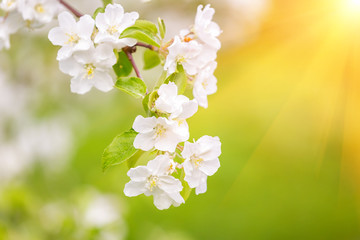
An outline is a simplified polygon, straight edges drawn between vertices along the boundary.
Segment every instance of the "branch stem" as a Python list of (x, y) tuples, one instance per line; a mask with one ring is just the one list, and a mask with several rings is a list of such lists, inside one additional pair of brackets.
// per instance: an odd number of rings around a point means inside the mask
[(153, 46), (152, 45), (139, 42), (137, 43), (133, 46), (137, 46), (147, 48), (154, 51), (157, 51), (157, 47)]
[(123, 48), (123, 50), (131, 63), (135, 71), (137, 77), (141, 79), (142, 79), (139, 69), (138, 69), (134, 60), (132, 54), (136, 49), (135, 47), (127, 47)]
[(81, 13), (66, 2), (63, 0), (59, 0), (60, 3), (64, 6), (70, 11), (77, 17), (79, 18), (84, 15)]

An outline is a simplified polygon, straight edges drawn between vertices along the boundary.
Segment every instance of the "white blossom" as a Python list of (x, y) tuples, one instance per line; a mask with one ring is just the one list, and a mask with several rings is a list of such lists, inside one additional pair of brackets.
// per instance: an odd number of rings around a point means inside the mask
[(202, 59), (199, 59), (199, 56), (202, 51), (202, 45), (196, 41), (182, 42), (179, 37), (180, 36), (175, 36), (172, 45), (168, 47), (169, 53), (167, 57), (165, 62), (164, 69), (168, 71), (169, 75), (175, 72), (178, 64), (182, 65), (186, 73), (190, 75), (194, 75), (198, 73), (199, 68), (201, 68), (203, 64)]
[(196, 100), (189, 100), (186, 96), (182, 95), (178, 95), (178, 89), (175, 83), (169, 82), (168, 84), (164, 84), (159, 87), (158, 93), (159, 97), (155, 100), (155, 107), (158, 111), (170, 114), (169, 119), (176, 120), (180, 122), (192, 116), (196, 113), (198, 109), (198, 105)]
[(214, 77), (214, 72), (218, 64), (214, 61), (210, 63), (201, 71), (199, 73), (195, 78), (193, 88), (193, 95), (197, 101), (199, 105), (205, 108), (209, 107), (208, 106), (208, 103), (207, 96), (213, 94), (217, 91), (217, 80), (215, 76)]
[(212, 19), (215, 12), (215, 11), (209, 4), (204, 7), (204, 10), (202, 5), (199, 5), (197, 9), (197, 13), (195, 19), (195, 23), (193, 27), (194, 34), (195, 34), (197, 38), (198, 38), (206, 44), (217, 50), (220, 49), (221, 45), (220, 41), (216, 38), (221, 34), (221, 30), (217, 23), (213, 22)]
[(60, 50), (58, 51), (57, 60), (63, 60), (70, 57), (74, 52), (88, 50), (93, 44), (91, 37), (94, 27), (94, 21), (91, 16), (87, 15), (81, 16), (78, 22), (76, 22), (73, 16), (68, 12), (63, 12), (58, 15), (59, 27), (52, 28), (48, 35), (49, 40), (55, 45), (62, 46)]
[(5, 12), (9, 12), (15, 10), (17, 6), (17, 1), (15, 0), (1, 0), (0, 5), (0, 9), (4, 10)]
[(169, 171), (171, 167), (171, 161), (168, 155), (159, 155), (154, 159), (148, 162), (147, 166), (139, 166), (135, 168), (130, 169), (127, 174), (132, 180), (126, 184), (124, 190), (124, 194), (130, 197), (137, 196), (144, 193), (147, 197), (153, 195), (154, 204), (157, 208), (161, 210), (169, 208), (171, 205), (178, 206), (182, 203), (184, 203), (184, 200), (180, 194), (180, 192), (183, 188), (180, 181), (172, 176), (168, 175)]
[(219, 157), (221, 153), (221, 143), (218, 137), (203, 136), (197, 141), (195, 143), (185, 142), (184, 148), (181, 154), (185, 159), (184, 163), (182, 164), (185, 172), (185, 176), (184, 180), (188, 182), (189, 186), (192, 188), (196, 188), (196, 194), (200, 194), (206, 192), (207, 188), (207, 177), (213, 175), (217, 171), (220, 166)]
[(0, 51), (4, 48), (9, 49), (10, 47), (10, 35), (18, 31), (24, 24), (24, 23), (20, 15), (16, 12), (10, 12), (7, 17), (0, 17)]
[(21, 13), (23, 18), (27, 23), (28, 26), (33, 27), (37, 27), (50, 22), (58, 13), (61, 8), (61, 7), (60, 3), (56, 0), (19, 0), (18, 7), (19, 12)]
[(104, 42), (112, 44), (115, 49), (120, 49), (126, 46), (132, 46), (137, 43), (135, 39), (127, 38), (119, 39), (120, 34), (127, 28), (133, 25), (140, 15), (136, 12), (124, 13), (123, 7), (119, 4), (111, 4), (107, 5), (104, 13), (100, 13), (96, 16), (95, 23), (99, 31), (96, 36), (94, 40), (95, 43), (102, 43)]
[(189, 130), (187, 124), (180, 124), (176, 121), (170, 120), (166, 118), (162, 117), (157, 118), (153, 117), (144, 118), (144, 117), (140, 115), (136, 117), (136, 118), (133, 124), (133, 129), (139, 133), (136, 137), (133, 144), (135, 148), (144, 150), (145, 151), (151, 150), (154, 147), (159, 150), (163, 151), (174, 152), (178, 143), (185, 141), (189, 138)]
[(116, 63), (116, 57), (113, 52), (113, 49), (108, 45), (103, 44), (96, 47), (91, 47), (89, 50), (75, 53), (72, 57), (66, 59), (59, 62), (60, 70), (63, 72), (68, 74), (73, 77), (71, 80), (71, 91), (79, 94), (83, 94), (91, 90), (93, 86), (100, 90), (104, 92), (110, 91), (113, 87), (114, 83), (109, 71), (112, 70), (112, 66)]

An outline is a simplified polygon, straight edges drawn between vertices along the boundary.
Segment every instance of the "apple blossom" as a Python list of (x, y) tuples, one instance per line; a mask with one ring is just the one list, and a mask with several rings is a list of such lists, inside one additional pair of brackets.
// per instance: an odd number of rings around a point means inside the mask
[(217, 90), (217, 80), (215, 76), (214, 77), (214, 72), (218, 64), (214, 61), (210, 63), (195, 77), (193, 89), (193, 95), (201, 107), (207, 108), (208, 107), (208, 103), (207, 96), (208, 95), (214, 94)]
[(191, 188), (196, 188), (196, 194), (200, 194), (206, 192), (207, 188), (207, 176), (213, 175), (218, 169), (220, 165), (218, 157), (220, 156), (221, 152), (221, 143), (218, 137), (203, 136), (197, 141), (195, 143), (185, 142), (184, 148), (181, 154), (185, 159), (184, 163), (182, 164), (185, 172), (185, 179), (188, 183)]
[(17, 6), (17, 1), (15, 0), (2, 0), (0, 3), (0, 9), (4, 10), (5, 12), (9, 12), (15, 10)]
[(91, 37), (94, 27), (94, 21), (91, 16), (87, 15), (81, 16), (78, 22), (76, 22), (73, 16), (68, 12), (63, 12), (58, 15), (59, 27), (52, 28), (48, 35), (49, 40), (55, 45), (62, 46), (60, 50), (58, 51), (57, 60), (63, 60), (70, 57), (74, 52), (88, 50), (93, 44)]
[(110, 91), (113, 87), (114, 83), (112, 78), (109, 73), (109, 70), (112, 70), (112, 66), (116, 63), (116, 58), (111, 47), (108, 45), (103, 44), (96, 47), (91, 47), (89, 50), (75, 53), (72, 57), (66, 59), (59, 62), (60, 70), (63, 72), (68, 74), (73, 77), (71, 80), (71, 91), (79, 94), (83, 94), (91, 90), (93, 86), (100, 90), (104, 92)]
[(155, 107), (158, 111), (170, 114), (169, 119), (182, 121), (190, 117), (196, 113), (198, 109), (198, 105), (196, 100), (189, 100), (186, 96), (182, 95), (177, 95), (178, 89), (175, 83), (169, 82), (168, 84), (164, 84), (160, 86), (159, 90), (157, 92), (159, 96), (155, 102)]
[(197, 9), (197, 13), (195, 19), (195, 23), (193, 27), (193, 31), (197, 38), (198, 38), (206, 44), (217, 50), (220, 49), (221, 45), (220, 41), (216, 38), (221, 34), (221, 30), (217, 23), (213, 22), (212, 19), (215, 12), (215, 11), (209, 4), (204, 7), (200, 4)]
[(10, 35), (18, 31), (19, 28), (23, 26), (24, 23), (20, 15), (16, 12), (10, 12), (7, 17), (0, 17), (0, 50), (4, 49), (2, 48), (9, 49), (10, 47)]
[(37, 27), (50, 22), (58, 13), (59, 9), (61, 9), (61, 7), (60, 3), (56, 0), (19, 0), (18, 5), (18, 9), (19, 11), (22, 15), (23, 19), (27, 22), (28, 26), (35, 27)]
[(135, 39), (127, 38), (119, 39), (120, 34), (127, 28), (134, 24), (139, 15), (137, 12), (125, 13), (123, 7), (119, 4), (110, 4), (106, 6), (104, 13), (99, 13), (96, 17), (95, 22), (96, 26), (99, 30), (94, 40), (95, 43), (100, 43), (104, 42), (112, 44), (116, 49), (120, 49), (126, 46), (132, 46), (137, 43)]
[(181, 64), (183, 67), (186, 73), (190, 75), (194, 75), (198, 73), (198, 69), (201, 67), (201, 63), (198, 58), (202, 50), (202, 46), (196, 41), (182, 42), (179, 37), (180, 36), (175, 36), (172, 45), (168, 47), (169, 53), (167, 57), (165, 62), (164, 69), (168, 71), (169, 74), (174, 73), (176, 70), (177, 64)]
[(179, 125), (177, 121), (173, 121), (163, 117), (155, 118), (157, 117), (151, 117), (145, 118), (139, 114), (136, 118), (133, 124), (133, 129), (139, 133), (136, 137), (133, 144), (135, 148), (144, 150), (145, 151), (149, 151), (154, 147), (159, 150), (163, 151), (174, 152), (178, 143), (186, 141), (189, 137), (189, 132), (187, 124), (180, 124)]
[(154, 204), (157, 208), (161, 210), (169, 208), (171, 205), (178, 206), (182, 203), (184, 203), (184, 199), (180, 194), (180, 192), (183, 188), (180, 181), (174, 177), (168, 174), (171, 167), (171, 160), (168, 155), (159, 155), (154, 159), (148, 162), (147, 166), (139, 166), (135, 168), (130, 169), (127, 174), (132, 180), (126, 184), (124, 190), (124, 194), (130, 197), (137, 196), (144, 193), (147, 197), (153, 195)]

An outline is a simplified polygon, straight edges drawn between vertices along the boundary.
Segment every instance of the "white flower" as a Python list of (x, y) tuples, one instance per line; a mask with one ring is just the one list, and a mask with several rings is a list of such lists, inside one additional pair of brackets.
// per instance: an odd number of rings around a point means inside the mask
[(216, 50), (220, 49), (221, 45), (220, 41), (216, 38), (221, 34), (221, 30), (217, 23), (213, 22), (212, 19), (215, 12), (214, 8), (210, 8), (210, 4), (206, 5), (204, 9), (202, 5), (199, 5), (197, 9), (197, 13), (195, 19), (195, 23), (193, 29), (194, 32), (197, 37), (206, 44), (216, 49)]
[(165, 63), (164, 68), (170, 75), (176, 71), (177, 64), (181, 64), (183, 67), (186, 73), (190, 75), (194, 75), (198, 73), (199, 68), (201, 68), (203, 64), (198, 58), (202, 50), (202, 46), (196, 41), (182, 42), (178, 36), (175, 36), (172, 45), (168, 47), (169, 53), (167, 57)]
[(159, 155), (154, 159), (148, 162), (147, 166), (139, 166), (135, 168), (130, 169), (127, 174), (132, 180), (126, 184), (124, 190), (124, 194), (129, 197), (137, 196), (144, 193), (147, 197), (153, 195), (154, 204), (157, 208), (161, 210), (169, 208), (171, 205), (178, 206), (182, 203), (184, 203), (184, 200), (180, 194), (180, 192), (183, 188), (180, 181), (172, 176), (168, 175), (168, 171), (171, 166), (171, 161), (168, 155)]
[(4, 10), (5, 12), (9, 12), (15, 10), (17, 6), (17, 1), (15, 0), (2, 0), (0, 3), (0, 9)]
[(78, 22), (76, 22), (73, 16), (68, 12), (63, 12), (58, 15), (59, 27), (54, 28), (50, 30), (48, 37), (51, 42), (55, 45), (63, 46), (58, 52), (57, 60), (63, 60), (70, 57), (74, 52), (88, 50), (93, 44), (91, 37), (94, 27), (94, 20), (89, 15), (85, 15), (80, 18)]
[(203, 70), (199, 72), (199, 74), (195, 77), (193, 91), (193, 95), (197, 101), (199, 105), (205, 108), (209, 107), (208, 106), (208, 104), (207, 95), (209, 95), (214, 94), (217, 90), (217, 80), (215, 76), (214, 77), (214, 72), (217, 66), (217, 64), (214, 60), (213, 62), (209, 63)]
[(71, 91), (79, 94), (83, 94), (91, 90), (93, 86), (100, 90), (104, 92), (110, 91), (113, 87), (113, 80), (109, 73), (113, 66), (116, 62), (116, 58), (113, 52), (113, 49), (109, 45), (103, 44), (96, 47), (97, 48), (92, 47), (87, 51), (78, 52), (73, 55), (74, 56), (59, 62), (59, 66), (61, 71), (68, 74), (73, 77), (71, 80)]
[(95, 43), (100, 43), (104, 42), (112, 44), (114, 48), (120, 49), (126, 46), (132, 46), (136, 44), (136, 40), (129, 38), (119, 39), (120, 34), (127, 28), (133, 25), (140, 15), (137, 12), (125, 13), (123, 7), (119, 4), (111, 4), (107, 5), (104, 13), (99, 13), (96, 17), (96, 26), (99, 31), (96, 36), (94, 40)]
[(12, 12), (6, 17), (0, 17), (0, 51), (4, 48), (9, 49), (10, 47), (10, 35), (18, 31), (18, 29), (24, 25), (24, 23), (20, 15), (16, 12)]
[(155, 107), (158, 111), (170, 114), (169, 119), (181, 121), (186, 119), (190, 117), (196, 113), (198, 109), (198, 105), (196, 100), (189, 100), (186, 96), (182, 95), (177, 95), (178, 89), (175, 83), (171, 82), (170, 83), (161, 85), (158, 91), (159, 96), (155, 102)]
[(196, 188), (196, 194), (204, 193), (207, 189), (207, 176), (211, 176), (217, 171), (220, 166), (219, 157), (221, 153), (221, 143), (218, 137), (203, 136), (197, 141), (195, 143), (185, 142), (184, 148), (181, 154), (185, 159), (183, 166), (185, 172), (185, 176), (184, 180), (188, 182), (189, 186), (192, 188)]
[(180, 124), (176, 121), (169, 120), (165, 118), (161, 117), (157, 118), (155, 117), (151, 117), (145, 118), (139, 115), (136, 118), (133, 124), (133, 129), (139, 133), (136, 137), (134, 141), (134, 147), (146, 151), (150, 150), (154, 147), (159, 150), (163, 151), (174, 152), (178, 143), (186, 141), (189, 137), (189, 130), (187, 124)]
[(60, 3), (56, 0), (20, 0), (18, 4), (18, 9), (20, 13), (21, 13), (24, 20), (27, 21), (27, 24), (32, 27), (38, 27), (42, 25), (50, 22), (58, 13), (61, 8), (61, 7)]

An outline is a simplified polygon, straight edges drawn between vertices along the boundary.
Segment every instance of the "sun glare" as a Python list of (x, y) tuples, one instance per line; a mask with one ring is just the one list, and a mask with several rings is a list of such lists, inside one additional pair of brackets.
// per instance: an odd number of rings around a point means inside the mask
[(346, 2), (345, 11), (349, 14), (353, 14), (359, 16), (360, 16), (360, 0), (347, 0)]

